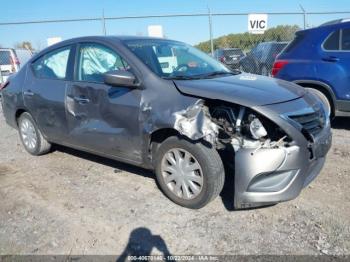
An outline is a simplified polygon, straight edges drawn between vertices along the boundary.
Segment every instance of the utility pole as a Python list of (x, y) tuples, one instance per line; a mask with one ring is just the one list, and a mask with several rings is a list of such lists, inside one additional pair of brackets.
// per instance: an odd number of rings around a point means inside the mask
[(208, 12), (209, 28), (210, 40), (211, 50), (211, 54), (214, 58), (214, 47), (213, 38), (212, 23), (212, 17), (211, 12), (209, 6), (206, 8), (208, 8)]
[(103, 35), (106, 35), (106, 25), (105, 21), (104, 8), (102, 11), (102, 23)]
[(306, 12), (302, 5), (300, 3), (299, 5), (303, 13), (303, 29), (306, 29), (307, 25), (306, 18)]

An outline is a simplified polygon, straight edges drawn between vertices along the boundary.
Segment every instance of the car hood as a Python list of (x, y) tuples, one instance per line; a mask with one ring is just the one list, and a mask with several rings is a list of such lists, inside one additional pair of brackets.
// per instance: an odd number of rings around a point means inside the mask
[(250, 107), (274, 104), (288, 101), (296, 99), (304, 95), (305, 93), (304, 89), (295, 84), (286, 81), (250, 74), (240, 74), (238, 75), (221, 77), (217, 78), (193, 80), (173, 80), (180, 92), (186, 94), (204, 98), (215, 99), (234, 103)]

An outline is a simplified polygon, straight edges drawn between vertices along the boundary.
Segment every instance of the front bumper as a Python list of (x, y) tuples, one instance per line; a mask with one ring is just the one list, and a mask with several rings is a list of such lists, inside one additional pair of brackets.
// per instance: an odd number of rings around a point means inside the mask
[[(320, 172), (325, 162), (325, 157), (331, 146), (332, 136), (329, 121), (319, 135), (315, 137), (313, 143), (309, 143), (302, 135), (298, 135), (295, 144), (289, 147), (284, 147), (258, 150), (249, 148), (242, 148), (237, 151), (235, 157), (235, 186), (234, 205), (236, 209), (251, 208), (261, 206), (269, 205), (293, 199), (297, 197), (303, 188), (313, 181)], [(293, 126), (289, 126), (290, 131)], [(293, 133), (296, 133), (294, 128)]]

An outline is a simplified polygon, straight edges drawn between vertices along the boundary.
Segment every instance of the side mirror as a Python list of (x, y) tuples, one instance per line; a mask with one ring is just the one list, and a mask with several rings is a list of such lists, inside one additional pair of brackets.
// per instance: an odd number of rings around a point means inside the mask
[(134, 88), (138, 87), (139, 84), (136, 82), (136, 78), (131, 72), (122, 70), (118, 70), (114, 71), (111, 71), (104, 74), (104, 83), (108, 85), (115, 86), (133, 87)]

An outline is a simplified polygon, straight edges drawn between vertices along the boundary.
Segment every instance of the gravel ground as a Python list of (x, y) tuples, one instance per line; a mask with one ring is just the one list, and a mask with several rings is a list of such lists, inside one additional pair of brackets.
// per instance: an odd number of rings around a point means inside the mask
[(150, 254), (255, 254), (316, 254), (350, 255), (350, 249), (350, 120), (345, 118), (336, 120), (333, 131), (334, 141), (324, 169), (315, 181), (303, 191), (297, 199), (269, 207), (243, 211), (233, 211), (232, 206), (232, 192), (226, 188), (225, 193), (203, 209), (194, 211), (179, 207), (168, 200), (157, 187), (152, 172), (66, 148), (58, 147), (52, 153), (39, 157), (34, 157), (27, 154), (21, 145), (16, 131), (7, 126), (0, 111), (0, 151), (0, 254), (123, 254), (133, 254), (137, 253)]

